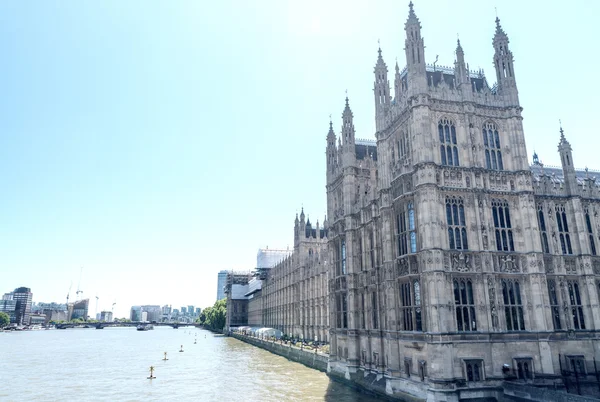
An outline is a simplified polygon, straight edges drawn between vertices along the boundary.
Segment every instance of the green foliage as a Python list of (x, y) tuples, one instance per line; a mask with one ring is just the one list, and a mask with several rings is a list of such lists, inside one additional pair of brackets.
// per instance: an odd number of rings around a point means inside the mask
[(216, 302), (212, 307), (208, 307), (202, 310), (200, 315), (197, 321), (202, 324), (206, 327), (216, 331), (220, 331), (224, 328), (226, 320), (226, 299), (223, 299)]
[(0, 312), (0, 328), (2, 328), (6, 326), (10, 323), (10, 316), (4, 312)]

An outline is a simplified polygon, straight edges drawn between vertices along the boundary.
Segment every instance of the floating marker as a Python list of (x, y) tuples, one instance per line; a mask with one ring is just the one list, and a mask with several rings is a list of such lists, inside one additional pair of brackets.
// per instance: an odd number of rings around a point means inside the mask
[(183, 345), (181, 345), (179, 353), (180, 352), (184, 352), (183, 347)]
[(164, 352), (164, 358), (161, 360), (166, 361), (168, 360), (167, 356), (167, 352)]
[(157, 378), (153, 375), (154, 370), (154, 366), (150, 366), (150, 376), (146, 378), (149, 379), (153, 379)]

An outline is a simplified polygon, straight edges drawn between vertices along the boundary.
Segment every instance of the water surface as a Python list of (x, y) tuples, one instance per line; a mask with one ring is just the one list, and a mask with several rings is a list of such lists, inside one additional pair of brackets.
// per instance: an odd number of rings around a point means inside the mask
[[(151, 331), (137, 331), (133, 328), (78, 329), (29, 331), (0, 333), (0, 401), (100, 401), (159, 401), (178, 400), (211, 401), (327, 401), (353, 402), (378, 400), (330, 380), (325, 374), (235, 339), (215, 335), (202, 329), (159, 327)], [(149, 366), (154, 366), (156, 379), (148, 380)], [(162, 360), (165, 350), (169, 361)], [(184, 353), (178, 352), (182, 344)]]

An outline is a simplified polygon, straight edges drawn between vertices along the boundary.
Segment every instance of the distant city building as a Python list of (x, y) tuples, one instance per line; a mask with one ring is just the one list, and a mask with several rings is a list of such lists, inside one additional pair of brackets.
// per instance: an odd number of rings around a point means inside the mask
[(148, 313), (146, 311), (142, 311), (141, 314), (141, 321), (143, 322), (147, 322), (148, 320)]
[(292, 252), (289, 248), (285, 249), (270, 249), (267, 247), (264, 249), (259, 249), (257, 255), (257, 268), (271, 268), (286, 258), (290, 256)]
[(226, 285), (227, 275), (227, 271), (223, 270), (218, 273), (217, 294), (217, 301), (222, 299), (225, 298), (224, 288)]
[(41, 302), (33, 303), (31, 309), (32, 313), (43, 314), (46, 318), (44, 324), (48, 324), (50, 321), (55, 322), (68, 320), (68, 309), (66, 304), (53, 302), (49, 303)]
[(0, 312), (3, 312), (9, 315), (10, 323), (17, 323), (16, 312), (16, 301), (12, 299), (12, 293), (4, 295), (0, 301)]
[(76, 301), (68, 304), (68, 320), (70, 321), (75, 319), (88, 320), (89, 299), (81, 299), (83, 300)]
[(141, 306), (132, 306), (130, 312), (130, 320), (136, 322), (142, 321), (141, 320), (141, 315), (142, 309), (141, 311)]
[(68, 309), (67, 308), (66, 304), (62, 303), (57, 303), (53, 302), (49, 303), (41, 302), (37, 302), (39, 303), (33, 303), (31, 308), (31, 312), (34, 313), (42, 313), (46, 310), (52, 310), (65, 311)]
[(47, 321), (47, 318), (45, 314), (37, 313), (31, 313), (29, 316), (29, 325), (45, 325)]
[(110, 311), (103, 311), (100, 313), (100, 317), (99, 320), (101, 321), (108, 322), (112, 322), (113, 320), (113, 313)]
[(181, 307), (181, 312), (180, 314), (184, 316), (187, 315), (187, 308), (185, 307)]
[(196, 308), (195, 315), (196, 317), (200, 316), (201, 312), (201, 308), (197, 307), (199, 308)]
[(172, 310), (170, 305), (164, 305), (162, 308), (162, 320), (163, 322), (167, 322), (171, 320), (172, 318)]
[(142, 312), (146, 312), (146, 319), (141, 321), (157, 322), (160, 322), (162, 317), (162, 308), (158, 305), (143, 305), (142, 307), (141, 305)]
[(41, 312), (46, 316), (46, 323), (51, 322), (68, 321), (68, 311), (66, 310), (57, 310), (45, 309)]
[(12, 300), (15, 302), (14, 321), (10, 321), (22, 325), (28, 325), (31, 312), (32, 302), (32, 293), (30, 288), (23, 287), (19, 287), (12, 292), (4, 295), (3, 300)]
[(188, 305), (188, 314), (190, 317), (194, 316), (195, 308), (193, 305)]

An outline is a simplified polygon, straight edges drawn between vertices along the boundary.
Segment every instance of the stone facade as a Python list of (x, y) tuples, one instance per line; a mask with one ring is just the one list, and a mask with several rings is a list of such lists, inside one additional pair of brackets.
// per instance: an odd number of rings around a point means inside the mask
[(275, 328), (280, 330), (287, 335), (299, 338), (322, 341), (329, 341), (329, 305), (327, 297), (328, 269), (327, 250), (328, 232), (326, 219), (321, 229), (318, 220), (314, 228), (302, 209), (300, 217), (296, 216), (294, 230), (294, 249), (293, 253), (265, 273), (262, 286), (263, 320), (264, 326)]
[[(575, 171), (572, 152), (561, 127), (558, 149), (563, 169), (544, 168), (536, 156), (529, 166), (513, 60), (508, 38), (497, 19), (493, 40), (496, 83), (491, 88), (482, 72), (469, 71), (460, 42), (457, 46), (455, 68), (426, 66), (421, 26), (411, 4), (405, 27), (406, 68), (400, 70), (396, 63), (393, 99), (381, 48), (374, 68), (376, 143), (355, 139), (352, 113), (347, 97), (339, 139), (330, 124), (326, 149), (327, 170), (328, 250), (319, 252), (319, 260), (328, 261), (328, 284), (329, 314), (331, 353), (328, 373), (350, 380), (372, 374), (385, 381), (385, 392), (392, 395), (446, 401), (492, 397), (507, 368), (533, 381), (552, 380), (559, 372), (559, 355), (600, 359), (599, 328), (600, 257), (596, 257), (600, 231), (600, 189), (590, 172)], [(267, 324), (293, 333), (304, 322), (299, 312), (305, 307), (306, 288), (297, 285), (302, 265), (292, 259), (273, 269)]]
[(252, 274), (249, 272), (239, 272), (229, 271), (227, 274), (226, 284), (224, 288), (224, 292), (226, 299), (226, 319), (225, 328), (228, 329), (235, 327), (247, 325), (249, 316), (248, 313), (249, 303), (248, 298), (246, 295), (248, 291), (248, 283), (252, 278)]

